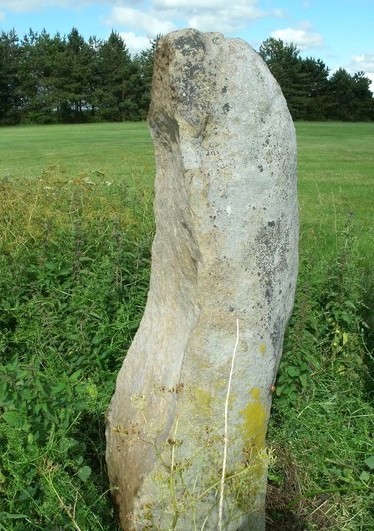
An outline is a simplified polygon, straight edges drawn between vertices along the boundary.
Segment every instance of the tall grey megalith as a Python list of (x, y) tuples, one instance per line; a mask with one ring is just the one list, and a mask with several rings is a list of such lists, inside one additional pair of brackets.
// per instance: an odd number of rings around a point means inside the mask
[(123, 529), (187, 530), (194, 529), (263, 530), (267, 456), (265, 440), (271, 402), (271, 390), (275, 381), (281, 354), (284, 330), (292, 309), (297, 272), (298, 223), (296, 181), (296, 144), (294, 127), (281, 90), (261, 58), (247, 43), (238, 39), (225, 39), (221, 34), (182, 30), (163, 36), (156, 52), (149, 123), (156, 151), (155, 209), (156, 232), (153, 244), (150, 287), (144, 316), (118, 376), (116, 387), (107, 415), (107, 465), (114, 500)]

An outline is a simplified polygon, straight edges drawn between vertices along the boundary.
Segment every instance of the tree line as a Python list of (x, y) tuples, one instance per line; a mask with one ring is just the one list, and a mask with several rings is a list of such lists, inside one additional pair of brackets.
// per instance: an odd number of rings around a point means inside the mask
[(31, 30), (20, 40), (14, 30), (8, 33), (2, 32), (0, 38), (0, 124), (5, 125), (34, 123), (38, 124), (55, 123), (80, 123), (90, 121), (111, 121), (140, 120), (146, 117), (150, 101), (150, 90), (152, 74), (153, 58), (156, 41), (150, 43), (149, 49), (136, 56), (132, 57), (124, 41), (117, 32), (112, 31), (108, 39), (104, 41), (91, 36), (87, 42), (74, 27), (66, 37), (59, 34), (52, 36), (44, 30), (39, 34)]
[(358, 121), (370, 121), (374, 119), (374, 101), (370, 86), (371, 80), (361, 71), (352, 75), (341, 67), (330, 76), (330, 70), (321, 59), (301, 58), (300, 52), (294, 44), (286, 44), (280, 39), (269, 38), (261, 44), (259, 52), (279, 84), (287, 101), (290, 112), (295, 120), (323, 120)]
[[(146, 118), (149, 106), (154, 54), (158, 38), (150, 42), (149, 48), (132, 57), (125, 42), (117, 32), (112, 31), (107, 41), (91, 37), (86, 41), (74, 27), (66, 37), (56, 33), (53, 37), (44, 30), (40, 34), (30, 30), (21, 40), (14, 30), (0, 34), (0, 125), (97, 122), (108, 121), (142, 120)], [(321, 59), (301, 58), (300, 52), (294, 44), (286, 44), (280, 39), (269, 38), (261, 44), (259, 51), (283, 90), (291, 113), (295, 120), (329, 120), (368, 121), (374, 119), (373, 95), (370, 90), (370, 81), (362, 71), (351, 75), (342, 67), (331, 75), (329, 69)]]

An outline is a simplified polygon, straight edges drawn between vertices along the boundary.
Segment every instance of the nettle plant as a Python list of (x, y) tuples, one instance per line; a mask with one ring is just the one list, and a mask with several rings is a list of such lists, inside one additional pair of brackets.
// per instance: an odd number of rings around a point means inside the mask
[(276, 403), (291, 407), (310, 395), (313, 391), (315, 376), (331, 367), (337, 374), (349, 371), (353, 379), (362, 379), (364, 369), (363, 365), (364, 347), (363, 334), (367, 326), (363, 319), (364, 309), (363, 298), (364, 294), (357, 242), (350, 220), (344, 229), (337, 237), (336, 247), (333, 254), (326, 259), (322, 259), (312, 246), (302, 257), (294, 308), (285, 337), (283, 357), (276, 385)]
[(83, 176), (69, 183), (60, 167), (44, 173), (39, 181), (2, 181), (0, 274), (1, 311), (0, 316), (0, 441), (2, 452), (0, 467), (0, 520), (6, 524), (6, 529), (23, 529), (28, 525), (43, 529), (71, 525), (75, 528), (113, 529), (113, 513), (107, 492), (108, 488), (104, 462), (104, 414), (114, 383), (116, 373), (141, 317), (147, 291), (149, 271), (149, 249), (152, 232), (144, 220), (144, 212), (132, 207), (133, 199), (121, 182), (108, 186), (97, 178), (95, 183)]

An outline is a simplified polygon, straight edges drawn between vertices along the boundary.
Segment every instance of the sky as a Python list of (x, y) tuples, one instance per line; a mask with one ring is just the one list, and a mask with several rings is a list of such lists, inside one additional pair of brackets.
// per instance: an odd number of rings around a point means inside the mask
[(269, 37), (279, 38), (287, 43), (294, 42), (304, 57), (312, 57), (323, 60), (332, 73), (341, 66), (351, 73), (362, 71), (372, 80), (371, 89), (374, 93), (374, 0), (0, 0), (0, 31), (8, 32), (13, 28), (20, 38), (31, 29), (39, 33), (44, 28), (48, 33), (66, 35), (75, 27), (86, 40), (92, 36), (105, 40), (113, 29), (122, 36), (130, 52), (134, 54), (149, 47), (150, 40), (161, 34), (188, 27), (204, 31), (219, 31), (227, 37), (242, 38), (257, 50), (262, 42)]

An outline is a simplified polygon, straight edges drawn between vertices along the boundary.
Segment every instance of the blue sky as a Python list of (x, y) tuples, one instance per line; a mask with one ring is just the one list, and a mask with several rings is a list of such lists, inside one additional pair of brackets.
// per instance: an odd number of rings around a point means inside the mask
[(0, 30), (8, 32), (13, 27), (21, 38), (31, 28), (39, 33), (44, 27), (52, 36), (57, 32), (65, 36), (75, 26), (86, 39), (91, 35), (106, 40), (112, 28), (121, 34), (131, 52), (135, 53), (148, 47), (149, 41), (158, 34), (186, 27), (192, 27), (204, 31), (219, 31), (230, 37), (239, 37), (245, 39), (257, 50), (262, 41), (271, 36), (296, 44), (303, 55), (322, 59), (331, 70), (343, 67), (352, 73), (363, 70), (372, 81), (371, 88), (374, 92), (374, 0), (0, 0)]

